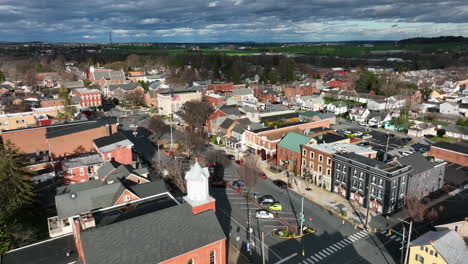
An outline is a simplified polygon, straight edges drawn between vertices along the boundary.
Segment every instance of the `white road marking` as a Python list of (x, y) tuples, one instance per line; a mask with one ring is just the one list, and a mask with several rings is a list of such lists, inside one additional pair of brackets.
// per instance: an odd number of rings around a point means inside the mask
[(306, 259), (307, 262), (311, 264), (312, 264), (316, 263), (311, 259), (307, 258), (309, 259)]
[(330, 253), (324, 250), (323, 250), (320, 252), (327, 255), (326, 256), (332, 255)]
[(333, 250), (333, 249), (329, 247), (323, 250), (326, 251), (330, 253), (331, 254), (332, 254), (338, 250)]
[(398, 242), (402, 239), (398, 237), (399, 238), (397, 238), (394, 240)]
[(317, 252), (314, 256), (318, 258), (319, 260), (319, 261), (323, 259), (322, 255), (321, 257)]
[(395, 235), (393, 235), (389, 238), (392, 239), (393, 239), (397, 236)]
[(315, 256), (316, 255), (312, 256), (309, 257), (318, 262), (320, 261), (320, 259), (316, 259)]
[(284, 258), (274, 264), (279, 264), (285, 262), (294, 257), (298, 254), (296, 253), (295, 253), (291, 255), (285, 258)]

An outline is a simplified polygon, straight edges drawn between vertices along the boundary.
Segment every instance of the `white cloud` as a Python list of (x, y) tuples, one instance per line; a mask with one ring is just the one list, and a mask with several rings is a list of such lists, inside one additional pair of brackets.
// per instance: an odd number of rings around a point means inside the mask
[(85, 35), (81, 37), (84, 37), (82, 38), (89, 39), (94, 39), (97, 37), (93, 35)]
[(215, 7), (221, 2), (217, 1), (212, 1), (214, 2), (210, 2), (208, 6), (211, 7)]
[(145, 25), (150, 24), (155, 24), (160, 22), (161, 20), (158, 18), (147, 18), (142, 20), (138, 23)]

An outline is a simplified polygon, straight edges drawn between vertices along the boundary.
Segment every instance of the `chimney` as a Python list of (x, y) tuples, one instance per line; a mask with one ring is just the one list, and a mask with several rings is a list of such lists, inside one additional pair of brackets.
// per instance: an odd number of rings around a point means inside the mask
[(86, 264), (84, 253), (81, 240), (81, 228), (80, 221), (77, 219), (75, 219), (74, 222), (74, 237), (75, 243), (79, 257), (83, 263), (84, 264)]

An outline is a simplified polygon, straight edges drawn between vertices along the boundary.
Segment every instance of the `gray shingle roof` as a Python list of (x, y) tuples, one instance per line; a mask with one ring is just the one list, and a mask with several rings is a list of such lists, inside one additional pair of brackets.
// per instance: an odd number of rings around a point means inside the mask
[(93, 154), (81, 157), (74, 158), (67, 160), (62, 161), (62, 167), (65, 171), (72, 168), (76, 168), (80, 167), (93, 165), (102, 163), (103, 161), (100, 155), (96, 153), (94, 154)]
[(117, 162), (111, 161), (107, 161), (109, 162), (105, 162), (97, 171), (97, 174), (102, 178), (106, 177), (108, 175), (114, 170), (117, 168), (119, 164)]
[(141, 86), (139, 83), (129, 83), (127, 84), (122, 84), (108, 85), (109, 90), (115, 90), (119, 89), (128, 90), (133, 90), (138, 87)]
[(107, 80), (114, 79), (125, 79), (125, 75), (124, 75), (123, 71), (96, 71), (93, 73), (95, 80), (105, 79)]
[(442, 231), (430, 231), (421, 236), (417, 239), (411, 242), (411, 246), (428, 245), (432, 245), (437, 251), (444, 259), (447, 263), (454, 264), (461, 264), (465, 263), (468, 258), (468, 250), (464, 240), (454, 231), (448, 230)]
[(225, 119), (221, 124), (220, 127), (224, 129), (228, 129), (234, 122), (234, 120), (229, 118)]
[(468, 135), (468, 127), (456, 125), (451, 124), (449, 125), (444, 127), (445, 130), (449, 132), (455, 133), (457, 134)]
[(223, 112), (228, 115), (233, 115), (237, 116), (241, 115), (241, 114), (240, 110), (236, 107), (233, 106), (223, 105), (219, 110)]
[(108, 152), (116, 149), (128, 146), (132, 147), (134, 144), (123, 134), (119, 132), (116, 133), (109, 136), (98, 138), (94, 140), (94, 144), (98, 147), (100, 151), (104, 152)]
[(223, 231), (213, 211), (206, 211), (193, 216), (191, 206), (187, 203), (129, 219), (98, 228), (82, 232), (81, 237), (86, 264), (96, 264), (158, 263), (218, 241), (226, 239)]
[(238, 96), (253, 94), (253, 91), (251, 89), (247, 88), (242, 88), (238, 89), (234, 89), (231, 91), (232, 95), (240, 95)]
[(161, 193), (168, 192), (167, 186), (166, 185), (164, 181), (164, 180), (159, 179), (161, 180), (157, 180), (150, 182), (147, 183), (134, 185), (129, 188), (132, 192), (136, 194), (138, 197), (143, 198), (157, 194)]
[(98, 180), (94, 181), (90, 181), (66, 186), (65, 187), (57, 188), (57, 195), (55, 196), (55, 200), (58, 216), (61, 219), (87, 212), (96, 209), (105, 208), (114, 205), (117, 200), (126, 188), (120, 181), (118, 181), (112, 184), (107, 184)]
[(427, 160), (425, 157), (420, 154), (420, 153), (417, 152), (407, 156), (404, 156), (398, 159), (398, 162), (403, 165), (410, 165), (413, 169), (413, 174), (415, 175), (428, 170), (434, 167), (435, 165)]

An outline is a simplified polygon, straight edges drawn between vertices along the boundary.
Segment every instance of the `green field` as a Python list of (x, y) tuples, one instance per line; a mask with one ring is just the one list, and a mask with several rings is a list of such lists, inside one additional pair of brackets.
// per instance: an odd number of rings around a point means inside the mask
[(216, 47), (215, 45), (202, 47), (200, 51), (196, 52), (187, 49), (174, 47), (163, 47), (155, 45), (148, 46), (140, 45), (119, 45), (113, 46), (113, 50), (121, 53), (132, 54), (130, 53), (141, 54), (180, 54), (184, 53), (219, 54), (223, 54), (235, 56), (239, 56), (266, 53), (266, 52), (288, 54), (319, 55), (326, 55), (348, 57), (358, 57), (366, 54), (372, 51), (401, 50), (405, 50), (418, 51), (426, 53), (451, 51), (463, 49), (464, 50), (468, 49), (468, 44), (460, 42), (453, 42), (426, 44), (411, 44), (403, 45), (391, 42), (377, 43), (372, 47), (365, 47), (361, 44), (349, 43), (315, 44), (291, 45), (287, 46), (273, 45), (268, 45), (262, 46), (260, 45), (248, 46), (244, 49), (239, 49), (232, 46), (220, 46)]

